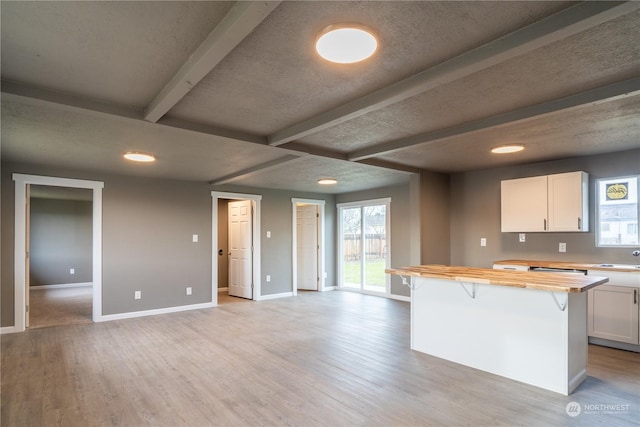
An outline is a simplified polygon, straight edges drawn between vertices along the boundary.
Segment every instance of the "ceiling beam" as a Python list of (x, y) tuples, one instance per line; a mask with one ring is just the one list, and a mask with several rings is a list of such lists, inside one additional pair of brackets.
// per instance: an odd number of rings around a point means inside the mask
[(593, 104), (611, 101), (626, 97), (640, 95), (640, 78), (635, 78), (542, 103), (497, 115), (465, 123), (452, 127), (419, 134), (383, 143), (355, 151), (347, 155), (348, 160), (359, 161), (405, 149), (413, 146), (499, 126), (506, 125), (531, 119), (565, 110)]
[(381, 168), (395, 170), (395, 171), (406, 172), (412, 174), (416, 174), (420, 173), (420, 168), (415, 167), (393, 162), (372, 158), (357, 161), (356, 163), (379, 167)]
[(276, 132), (268, 137), (269, 145), (277, 146), (323, 130), (387, 106), (404, 100), (439, 86), (465, 77), (495, 65), (576, 34), (640, 8), (640, 2), (581, 2), (528, 26), (420, 72), (414, 75), (289, 127)]
[(164, 117), (155, 123), (164, 126), (186, 130), (219, 137), (227, 138), (233, 140), (247, 142), (265, 146), (267, 145), (266, 137), (256, 135), (240, 131), (218, 127), (213, 125), (197, 123), (170, 117)]
[(253, 143), (265, 146), (267, 142), (266, 138), (243, 132), (171, 118), (163, 118), (156, 123), (144, 121), (142, 109), (134, 108), (128, 108), (81, 98), (73, 95), (37, 88), (6, 80), (1, 80), (0, 88), (3, 99), (17, 98), (32, 104), (51, 104), (58, 108), (70, 111), (79, 112), (97, 117), (108, 117), (115, 119), (134, 121), (149, 126), (162, 126), (209, 135), (215, 137), (220, 137), (238, 141)]
[(3, 95), (13, 95), (21, 98), (43, 103), (56, 104), (66, 109), (82, 111), (100, 115), (107, 115), (139, 121), (143, 119), (143, 113), (142, 109), (136, 108), (128, 108), (91, 100), (64, 93), (26, 85), (16, 82), (2, 79), (0, 82), (0, 89)]
[(209, 182), (210, 185), (221, 185), (226, 184), (246, 178), (275, 169), (279, 168), (285, 165), (299, 161), (305, 158), (305, 156), (287, 155), (282, 157), (233, 173), (216, 179)]
[(316, 146), (309, 145), (296, 142), (291, 142), (286, 144), (279, 147), (279, 148), (307, 154), (314, 156), (347, 161), (348, 159), (346, 153), (326, 149)]
[(156, 122), (174, 106), (235, 48), (240, 43), (279, 5), (281, 1), (238, 1), (215, 28), (153, 100), (146, 109), (144, 115), (145, 120)]

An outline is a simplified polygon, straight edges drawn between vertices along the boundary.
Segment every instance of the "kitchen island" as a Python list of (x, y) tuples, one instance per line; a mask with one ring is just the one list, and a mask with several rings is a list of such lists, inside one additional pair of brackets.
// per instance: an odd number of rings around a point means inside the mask
[(606, 277), (572, 274), (511, 271), (437, 265), (426, 265), (385, 270), (390, 274), (399, 275), (411, 289), (411, 349), (569, 396), (586, 378), (587, 354), (587, 302), (586, 291), (608, 281)]

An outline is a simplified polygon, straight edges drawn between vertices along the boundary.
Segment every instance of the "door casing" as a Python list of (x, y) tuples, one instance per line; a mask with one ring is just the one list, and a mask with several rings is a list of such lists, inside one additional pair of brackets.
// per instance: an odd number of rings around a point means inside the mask
[(92, 222), (93, 258), (92, 272), (93, 294), (92, 321), (97, 322), (102, 320), (102, 190), (104, 186), (104, 182), (44, 176), (19, 174), (15, 173), (12, 177), (15, 183), (14, 242), (14, 324), (13, 328), (2, 328), (2, 332), (23, 332), (26, 327), (26, 282), (27, 278), (26, 265), (26, 232), (28, 224), (26, 220), (27, 198), (27, 185), (36, 185), (92, 189), (93, 193)]
[[(236, 200), (251, 200), (253, 207), (253, 246), (254, 250), (252, 259), (253, 281), (254, 286), (253, 293), (253, 300), (261, 300), (261, 246), (260, 241), (261, 231), (260, 227), (261, 215), (261, 195), (237, 193), (212, 191), (212, 274), (212, 304), (218, 305), (218, 268), (219, 258), (218, 253), (219, 249), (218, 238), (218, 226), (219, 218), (218, 209), (219, 199)], [(228, 262), (225, 256), (224, 262)]]

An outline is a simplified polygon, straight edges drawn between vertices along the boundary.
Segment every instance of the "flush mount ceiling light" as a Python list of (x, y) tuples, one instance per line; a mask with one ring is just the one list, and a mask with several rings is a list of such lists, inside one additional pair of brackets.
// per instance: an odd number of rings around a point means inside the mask
[(368, 58), (376, 51), (378, 44), (377, 39), (367, 27), (357, 24), (337, 24), (325, 27), (320, 33), (316, 41), (315, 48), (320, 56), (329, 61), (337, 63), (346, 64), (358, 62)]
[(126, 159), (137, 162), (152, 162), (156, 160), (155, 156), (151, 154), (139, 152), (127, 152), (122, 156)]
[(508, 144), (510, 145), (505, 145), (492, 148), (490, 152), (497, 154), (505, 154), (518, 152), (524, 150), (524, 145), (518, 144)]
[(337, 184), (337, 179), (333, 178), (322, 178), (317, 180), (318, 184), (323, 185), (332, 185)]

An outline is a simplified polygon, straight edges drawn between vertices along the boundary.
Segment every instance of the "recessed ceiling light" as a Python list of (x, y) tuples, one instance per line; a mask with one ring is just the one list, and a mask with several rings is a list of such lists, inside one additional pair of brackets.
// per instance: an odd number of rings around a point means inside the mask
[(151, 154), (139, 152), (126, 152), (123, 156), (124, 158), (132, 161), (141, 162), (152, 162), (156, 160), (155, 156)]
[(317, 181), (319, 185), (332, 185), (337, 184), (337, 179), (333, 178), (322, 178)]
[(491, 151), (492, 153), (501, 154), (513, 153), (518, 152), (524, 150), (524, 145), (518, 144), (508, 144), (510, 145), (505, 145), (492, 148)]
[(338, 24), (325, 27), (320, 33), (316, 41), (315, 48), (319, 55), (325, 59), (332, 62), (346, 64), (358, 62), (368, 58), (377, 50), (378, 42), (376, 38), (368, 28), (358, 24)]

